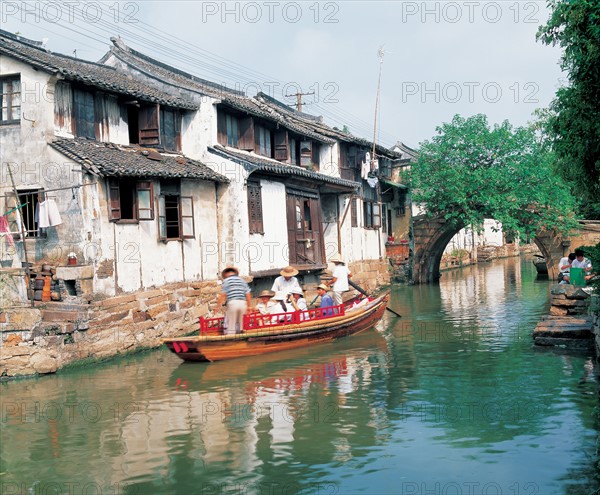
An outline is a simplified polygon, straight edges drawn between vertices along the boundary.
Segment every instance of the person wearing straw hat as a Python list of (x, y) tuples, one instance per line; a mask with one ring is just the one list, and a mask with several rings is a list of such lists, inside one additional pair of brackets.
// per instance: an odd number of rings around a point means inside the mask
[[(293, 307), (295, 311), (303, 312), (308, 310), (306, 299), (304, 297), (303, 291), (299, 288), (294, 288), (291, 292), (290, 302)], [(300, 316), (302, 322), (305, 318), (308, 318), (308, 314), (302, 313)]]
[(348, 279), (352, 277), (352, 274), (346, 266), (344, 261), (340, 255), (338, 254), (330, 260), (335, 266), (332, 274), (333, 278), (329, 283), (333, 290), (333, 299), (336, 306), (342, 304), (342, 293), (349, 290), (349, 286)]
[(239, 275), (239, 271), (236, 267), (228, 266), (222, 272), (223, 283), (222, 290), (217, 299), (217, 305), (223, 305), (226, 301), (227, 307), (225, 318), (227, 322), (227, 327), (224, 331), (224, 334), (242, 333), (243, 329), (243, 317), (250, 307), (251, 301), (251, 292), (249, 286)]
[[(319, 307), (321, 308), (325, 308), (329, 307), (334, 306), (334, 302), (330, 295), (328, 294), (329, 288), (326, 284), (319, 284), (317, 287), (317, 292), (321, 299)], [(331, 315), (331, 309), (325, 314), (327, 315)]]
[(280, 291), (275, 294), (273, 298), (275, 302), (273, 306), (271, 307), (270, 314), (275, 315), (272, 320), (273, 323), (280, 322), (284, 322), (286, 319), (291, 320), (291, 315), (288, 317), (282, 315), (289, 313), (293, 313), (294, 309), (292, 305), (288, 302), (286, 302), (287, 296), (284, 292)]
[(291, 266), (288, 266), (280, 271), (280, 276), (276, 278), (271, 289), (274, 293), (281, 292), (287, 295), (291, 293), (292, 289), (296, 288), (300, 289), (300, 285), (296, 276), (299, 272), (297, 269)]
[(271, 291), (267, 290), (263, 290), (259, 295), (260, 302), (256, 305), (256, 309), (260, 314), (265, 315), (270, 314), (270, 309), (276, 304), (272, 299), (275, 294)]

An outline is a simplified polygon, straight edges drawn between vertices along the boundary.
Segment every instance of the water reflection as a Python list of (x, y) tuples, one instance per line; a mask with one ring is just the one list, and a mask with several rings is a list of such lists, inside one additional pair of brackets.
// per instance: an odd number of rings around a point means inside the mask
[(546, 311), (548, 285), (535, 282), (534, 268), (506, 260), (445, 274), (439, 286), (403, 287), (394, 291), (391, 304), (404, 318), (386, 315), (378, 328), (331, 344), (307, 349), (207, 365), (183, 363), (164, 350), (41, 379), (9, 383), (2, 386), (2, 435), (0, 447), (2, 493), (41, 493), (53, 483), (81, 494), (90, 482), (104, 493), (207, 493), (420, 493), (452, 493), (453, 483), (466, 493), (523, 493), (587, 493), (600, 485), (592, 460), (598, 432), (591, 412), (598, 405), (596, 376), (590, 356), (533, 351), (529, 335), (538, 317)]

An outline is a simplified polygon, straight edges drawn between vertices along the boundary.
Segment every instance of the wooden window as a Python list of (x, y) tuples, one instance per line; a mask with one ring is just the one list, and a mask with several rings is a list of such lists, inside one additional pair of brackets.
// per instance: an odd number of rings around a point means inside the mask
[(85, 137), (91, 139), (96, 139), (95, 120), (95, 111), (94, 94), (90, 91), (79, 89), (73, 89), (73, 117), (72, 121), (73, 125), (73, 135), (80, 137)]
[(226, 118), (226, 114), (222, 111), (217, 110), (217, 137), (218, 143), (223, 146), (227, 146), (227, 131)]
[(264, 232), (261, 186), (259, 182), (255, 181), (249, 181), (247, 184), (248, 206), (249, 222), (249, 233), (252, 234), (264, 234)]
[(154, 220), (154, 204), (153, 185), (152, 181), (140, 181), (129, 178), (125, 178), (119, 179), (111, 178), (108, 181), (109, 199), (109, 220), (113, 222), (132, 223), (136, 223), (143, 220)]
[(364, 201), (363, 204), (364, 224), (364, 228), (373, 229), (377, 229), (381, 227), (381, 204), (377, 202), (369, 201)]
[(300, 166), (305, 167), (309, 167), (312, 162), (312, 141), (306, 140), (300, 142)]
[(262, 126), (255, 126), (255, 152), (263, 156), (269, 157), (273, 157), (273, 150), (272, 145), (271, 130)]
[(351, 206), (350, 204), (351, 212), (351, 227), (358, 227), (358, 208), (357, 203), (358, 199), (356, 198), (351, 198)]
[(21, 90), (20, 75), (0, 78), (1, 90), (0, 96), (1, 110), (0, 124), (7, 124), (20, 123), (21, 111)]
[(239, 140), (239, 134), (238, 119), (230, 114), (226, 114), (226, 121), (227, 143), (228, 146), (237, 148)]
[[(25, 233), (27, 237), (45, 237), (45, 229), (43, 232), (38, 229), (38, 225), (36, 211), (41, 200), (42, 202), (43, 189), (24, 189), (22, 190), (18, 190), (18, 199), (13, 206), (24, 205), (14, 213), (15, 218), (20, 218), (22, 220)], [(20, 239), (21, 235), (21, 229), (17, 227), (16, 231), (19, 233), (14, 237)]]
[(289, 157), (288, 134), (285, 129), (281, 129), (274, 132), (274, 138), (275, 152), (274, 159), (281, 161), (287, 161)]
[(255, 140), (254, 135), (254, 119), (250, 116), (238, 120), (239, 135), (238, 148), (248, 151), (254, 151), (254, 144)]
[(290, 157), (289, 162), (293, 165), (300, 165), (299, 156), (299, 141), (294, 138), (290, 138), (289, 143)]
[(188, 196), (182, 196), (175, 194), (161, 194), (158, 199), (159, 240), (165, 242), (172, 240), (179, 240), (195, 238), (193, 198)]
[(139, 144), (145, 146), (160, 145), (159, 124), (159, 104), (153, 105), (145, 105), (139, 108)]
[(319, 169), (320, 161), (320, 144), (313, 141), (312, 146), (312, 164), (316, 171)]
[(160, 108), (160, 143), (162, 147), (168, 150), (179, 151), (181, 150), (181, 115), (179, 111), (174, 109)]

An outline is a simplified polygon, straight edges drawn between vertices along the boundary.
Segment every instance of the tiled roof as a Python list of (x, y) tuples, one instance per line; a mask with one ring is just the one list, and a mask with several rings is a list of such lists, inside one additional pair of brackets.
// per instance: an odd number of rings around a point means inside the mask
[(114, 93), (123, 94), (145, 101), (188, 110), (194, 110), (198, 108), (197, 104), (187, 99), (165, 93), (134, 79), (129, 75), (120, 72), (109, 66), (82, 60), (64, 55), (52, 53), (40, 47), (39, 43), (16, 36), (0, 29), (0, 53), (31, 65), (36, 68), (54, 74), (60, 74), (66, 79), (76, 81)]
[(85, 170), (96, 175), (107, 176), (161, 178), (176, 177), (198, 179), (222, 183), (228, 183), (229, 179), (200, 162), (181, 155), (159, 153), (153, 150), (136, 146), (122, 146), (110, 143), (104, 143), (83, 138), (69, 139), (62, 138), (50, 143), (53, 148), (82, 165)]
[(113, 44), (109, 53), (105, 54), (101, 61), (106, 61), (112, 55), (124, 63), (133, 67), (149, 76), (166, 83), (217, 99), (234, 109), (278, 123), (299, 134), (313, 139), (319, 142), (333, 144), (335, 140), (318, 133), (305, 122), (278, 111), (273, 105), (267, 104), (259, 99), (245, 96), (242, 92), (233, 90), (186, 73), (180, 70), (153, 59), (126, 46), (122, 41), (112, 38)]
[(286, 164), (252, 153), (247, 153), (235, 151), (218, 145), (218, 146), (208, 148), (209, 152), (221, 157), (242, 165), (248, 170), (252, 172), (260, 171), (282, 176), (295, 176), (311, 180), (318, 183), (335, 185), (345, 189), (354, 190), (359, 188), (360, 184), (356, 182), (308, 170), (301, 167)]

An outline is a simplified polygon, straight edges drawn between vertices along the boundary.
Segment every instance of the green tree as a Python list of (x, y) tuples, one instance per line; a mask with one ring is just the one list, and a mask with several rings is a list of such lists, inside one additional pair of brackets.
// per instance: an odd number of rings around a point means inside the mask
[(418, 159), (411, 169), (410, 178), (414, 201), (423, 205), (428, 215), (442, 217), (457, 224), (481, 226), (485, 218), (494, 218), (502, 223), (504, 231), (518, 235), (522, 238), (530, 238), (543, 229), (557, 229), (564, 234), (577, 225), (574, 216), (574, 200), (565, 184), (552, 172), (553, 154), (544, 141), (539, 139), (532, 128), (513, 128), (508, 121), (490, 128), (485, 115), (479, 114), (466, 119), (458, 115), (449, 123), (445, 123), (436, 129), (438, 134), (430, 140), (421, 144)]
[(551, 113), (547, 121), (546, 130), (551, 140), (556, 156), (556, 165), (559, 172), (572, 188), (573, 192), (583, 200), (581, 212), (587, 218), (600, 218), (600, 2), (596, 0), (548, 0), (548, 5), (551, 10), (551, 14), (547, 24), (539, 28), (537, 39), (548, 45), (557, 45), (564, 49), (561, 61), (561, 68), (568, 74), (569, 84), (559, 89), (550, 106)]

